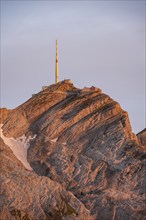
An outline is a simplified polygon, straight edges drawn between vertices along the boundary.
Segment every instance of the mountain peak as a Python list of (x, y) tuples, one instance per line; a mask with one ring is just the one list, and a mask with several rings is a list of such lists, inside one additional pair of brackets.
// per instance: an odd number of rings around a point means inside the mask
[[(30, 216), (32, 220), (41, 219), (81, 219), (100, 219), (104, 220), (111, 219), (121, 219), (136, 220), (143, 219), (145, 207), (144, 204), (144, 168), (143, 163), (145, 156), (143, 134), (139, 134), (138, 138), (133, 134), (128, 115), (121, 107), (120, 104), (105, 94), (100, 89), (93, 86), (89, 88), (85, 87), (81, 89), (76, 88), (70, 80), (64, 80), (64, 81), (45, 87), (23, 104), (10, 111), (3, 109), (1, 111), (4, 116), (2, 121), (3, 155), (2, 159), (3, 163), (3, 181), (9, 184), (3, 184), (3, 191), (8, 193), (4, 195), (4, 201), (8, 201), (13, 198), (13, 209), (18, 211), (23, 210)], [(9, 178), (12, 182), (12, 185), (16, 185), (16, 189), (21, 192), (17, 198), (15, 189), (11, 192), (12, 187)], [(25, 196), (25, 190), (21, 190), (22, 184), (22, 180), (28, 195), (27, 199)], [(11, 214), (11, 207), (7, 205), (7, 214)], [(24, 170), (24, 164), (27, 169), (32, 168), (32, 171)], [(8, 147), (13, 151), (14, 155), (8, 151)], [(33, 200), (33, 193), (37, 202)], [(11, 175), (10, 169), (15, 174)], [(31, 198), (28, 204), (28, 197)], [(11, 167), (15, 167), (13, 171)], [(18, 181), (18, 184), (13, 184)]]
[(66, 79), (66, 80), (61, 81), (57, 83), (53, 84), (49, 86), (43, 86), (42, 89), (43, 91), (54, 92), (58, 91), (67, 92), (72, 90), (76, 90), (76, 89), (73, 84), (71, 80), (70, 79)]

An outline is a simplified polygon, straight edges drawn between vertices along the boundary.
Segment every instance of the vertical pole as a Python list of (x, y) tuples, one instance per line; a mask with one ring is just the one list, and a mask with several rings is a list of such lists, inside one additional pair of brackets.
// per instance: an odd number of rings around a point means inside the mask
[(56, 39), (56, 62), (55, 75), (55, 83), (58, 83), (59, 81), (59, 76), (58, 63), (58, 42)]

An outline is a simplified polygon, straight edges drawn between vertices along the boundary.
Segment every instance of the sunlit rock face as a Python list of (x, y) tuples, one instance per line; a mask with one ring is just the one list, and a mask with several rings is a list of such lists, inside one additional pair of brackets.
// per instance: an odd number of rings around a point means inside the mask
[(8, 117), (12, 111), (13, 110), (10, 110), (6, 108), (1, 108), (0, 111), (0, 124), (2, 124)]
[(0, 138), (1, 153), (0, 158), (2, 166), (0, 172), (1, 176), (0, 183), (1, 195), (0, 218), (2, 220), (52, 220), (58, 219), (73, 220), (77, 219), (80, 220), (84, 220), (84, 216), (88, 216), (86, 218), (92, 220), (96, 218), (91, 217), (90, 213), (85, 207), (71, 192), (67, 192), (65, 188), (58, 183), (46, 177), (37, 175), (35, 172), (27, 170), (22, 164), (14, 155), (8, 146), (4, 143), (2, 139)]
[[(10, 112), (10, 113), (3, 122), (3, 134), (7, 137), (20, 138), (23, 134), (26, 137), (36, 137), (30, 140), (27, 156), (28, 162), (34, 171), (26, 171), (33, 173), (38, 180), (38, 191), (40, 186), (39, 182), (41, 178), (52, 183), (51, 188), (55, 186), (63, 187), (65, 192), (75, 196), (73, 208), (71, 202), (69, 204), (78, 215), (72, 214), (69, 216), (61, 215), (60, 219), (79, 219), (120, 220), (139, 220), (144, 219), (145, 214), (144, 197), (146, 183), (144, 181), (145, 148), (144, 145), (145, 139), (140, 140), (132, 131), (127, 112), (123, 110), (118, 103), (105, 94), (98, 88), (93, 87), (80, 89), (74, 87), (70, 79), (48, 87), (44, 90), (35, 95), (25, 103)], [(75, 208), (79, 201), (82, 208), (77, 210)], [(59, 219), (59, 218), (50, 217), (47, 219)], [(47, 193), (44, 197), (50, 199)], [(25, 186), (29, 189), (30, 185)], [(30, 215), (34, 219), (34, 215)], [(17, 181), (20, 181), (18, 177)]]

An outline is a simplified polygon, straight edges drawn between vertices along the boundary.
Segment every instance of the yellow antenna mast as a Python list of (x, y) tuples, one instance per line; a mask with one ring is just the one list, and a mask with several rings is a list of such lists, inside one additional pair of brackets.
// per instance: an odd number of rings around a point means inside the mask
[(58, 83), (59, 81), (59, 76), (58, 63), (58, 42), (56, 39), (56, 62), (55, 75), (55, 83)]

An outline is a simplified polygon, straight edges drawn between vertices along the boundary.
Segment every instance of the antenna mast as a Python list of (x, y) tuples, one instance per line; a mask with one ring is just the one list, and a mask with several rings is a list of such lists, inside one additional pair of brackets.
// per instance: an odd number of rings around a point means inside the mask
[(59, 81), (59, 76), (58, 63), (58, 42), (56, 39), (56, 64), (55, 68), (56, 66), (55, 71), (55, 83), (57, 84)]

